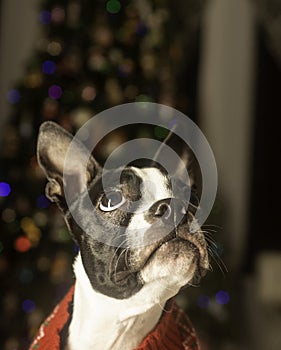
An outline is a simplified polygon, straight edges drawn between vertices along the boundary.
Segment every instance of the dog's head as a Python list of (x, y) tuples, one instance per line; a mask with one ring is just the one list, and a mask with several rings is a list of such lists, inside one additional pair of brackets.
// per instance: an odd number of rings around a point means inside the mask
[[(93, 288), (97, 291), (111, 297), (122, 299), (129, 298), (145, 286), (159, 281), (164, 288), (173, 288), (177, 291), (183, 286), (197, 279), (207, 270), (209, 265), (205, 240), (199, 226), (194, 230), (194, 214), (196, 210), (196, 195), (193, 184), (184, 183), (180, 173), (172, 186), (170, 176), (157, 163), (128, 165), (122, 170), (119, 183), (116, 185), (115, 176), (119, 169), (104, 171), (93, 157), (88, 158), (86, 170), (82, 164), (81, 159), (85, 159), (85, 147), (76, 140), (68, 164), (64, 164), (68, 148), (73, 139), (72, 135), (53, 122), (45, 122), (40, 129), (38, 143), (38, 160), (48, 179), (46, 195), (62, 209), (67, 224), (74, 239), (79, 246), (84, 268)], [(85, 196), (89, 196), (93, 205), (92, 209), (85, 205)], [(74, 210), (84, 225), (78, 225), (72, 214)], [(186, 153), (181, 156), (190, 166), (190, 156)], [(191, 198), (188, 202), (185, 194), (191, 192)], [(68, 194), (68, 202), (65, 197), (65, 190)], [(81, 181), (82, 177), (88, 180)]]

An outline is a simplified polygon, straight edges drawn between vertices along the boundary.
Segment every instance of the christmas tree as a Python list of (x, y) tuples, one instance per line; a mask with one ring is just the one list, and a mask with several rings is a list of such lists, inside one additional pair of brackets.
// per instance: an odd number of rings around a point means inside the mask
[[(173, 106), (192, 117), (196, 116), (197, 37), (198, 31), (194, 30), (191, 40), (184, 39), (183, 24), (178, 15), (179, 5), (165, 0), (145, 1), (110, 1), (49, 0), (43, 2), (39, 17), (42, 34), (37, 43), (36, 51), (29, 60), (22, 80), (6, 95), (13, 109), (1, 144), (0, 197), (1, 223), (0, 262), (2, 305), (0, 344), (1, 349), (26, 349), (42, 321), (73, 283), (71, 264), (77, 249), (71, 239), (58, 209), (50, 203), (44, 194), (45, 178), (36, 160), (36, 142), (39, 125), (46, 120), (54, 120), (73, 133), (95, 114), (108, 108), (122, 103), (140, 101), (151, 101)], [(131, 127), (113, 134), (107, 147), (103, 145), (95, 149), (95, 155), (101, 162), (118, 145), (131, 138), (145, 136), (163, 139), (165, 132), (157, 127), (144, 126), (137, 128)], [(194, 308), (204, 310), (209, 306), (210, 300), (204, 294)], [(190, 1), (192, 12), (198, 14), (197, 1)], [(223, 294), (221, 301), (226, 303), (229, 295)], [(203, 310), (202, 319), (207, 314)], [(189, 51), (184, 51), (187, 46)]]

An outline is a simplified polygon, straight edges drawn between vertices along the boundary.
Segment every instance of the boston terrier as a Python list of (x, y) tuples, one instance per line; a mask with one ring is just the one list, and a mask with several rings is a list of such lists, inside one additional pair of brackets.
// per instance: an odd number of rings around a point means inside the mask
[[(209, 263), (205, 238), (200, 226), (195, 230), (190, 229), (196, 208), (195, 184), (192, 176), (189, 184), (183, 182), (179, 171), (174, 187), (179, 189), (175, 195), (169, 174), (156, 161), (128, 164), (122, 170), (119, 183), (111, 185), (111, 179), (118, 169), (104, 170), (91, 155), (88, 160), (86, 169), (79, 165), (87, 153), (84, 145), (74, 139), (75, 146), (67, 166), (67, 176), (64, 177), (66, 153), (74, 137), (54, 122), (46, 122), (41, 125), (38, 140), (38, 160), (48, 180), (46, 194), (50, 200), (56, 203), (62, 211), (65, 221), (74, 240), (80, 248), (74, 263), (75, 283), (66, 296), (42, 325), (30, 349), (98, 350), (167, 349), (199, 349), (198, 341), (194, 330), (188, 318), (172, 299), (184, 286), (191, 285), (200, 279), (209, 268)], [(189, 168), (191, 159), (186, 150), (182, 150), (181, 158)], [(143, 244), (129, 244), (137, 239), (142, 239), (146, 236), (154, 237)], [(90, 197), (93, 207), (92, 212), (84, 203), (86, 194)], [(78, 224), (71, 213), (75, 210), (83, 225)], [(113, 244), (108, 244), (102, 237), (110, 237), (115, 240)], [(87, 181), (84, 185), (80, 180), (86, 170)], [(102, 176), (106, 176), (108, 188), (104, 188)], [(192, 194), (187, 202), (185, 195), (186, 191)], [(65, 194), (66, 188), (70, 194), (67, 202)], [(165, 141), (167, 145), (173, 136), (168, 136)]]

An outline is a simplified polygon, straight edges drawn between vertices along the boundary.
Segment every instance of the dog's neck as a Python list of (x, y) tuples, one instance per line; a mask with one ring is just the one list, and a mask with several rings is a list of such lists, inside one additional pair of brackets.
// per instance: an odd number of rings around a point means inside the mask
[(156, 285), (154, 296), (151, 296), (151, 286), (145, 287), (138, 293), (134, 296), (128, 299), (120, 300), (108, 297), (94, 291), (85, 272), (80, 255), (78, 255), (74, 265), (74, 269), (76, 277), (76, 283), (75, 287), (73, 317), (70, 325), (68, 345), (68, 350), (87, 349), (92, 349), (115, 350), (120, 349), (127, 350), (131, 350), (137, 347), (145, 336), (155, 327), (160, 317), (167, 299), (177, 293), (173, 290), (167, 289), (165, 294), (160, 295)]

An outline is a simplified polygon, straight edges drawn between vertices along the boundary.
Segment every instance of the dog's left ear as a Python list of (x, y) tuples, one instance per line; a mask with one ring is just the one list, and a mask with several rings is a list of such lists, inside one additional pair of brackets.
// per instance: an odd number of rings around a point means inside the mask
[(176, 130), (176, 127), (170, 131), (155, 155), (154, 160), (160, 164), (162, 163), (161, 158), (164, 159), (165, 155), (165, 145), (169, 147), (176, 152), (181, 160), (181, 163), (175, 159), (169, 160), (171, 168), (173, 169), (173, 175), (181, 179), (187, 178), (184, 175), (187, 171), (190, 182), (190, 186), (195, 189), (200, 193), (201, 189), (201, 174), (200, 167), (196, 158), (189, 146), (178, 136), (172, 131)]
[[(64, 189), (67, 188), (68, 200), (72, 201), (82, 192), (87, 189), (87, 185), (95, 176), (101, 167), (98, 164), (92, 156), (89, 157), (89, 153), (83, 144), (78, 141), (73, 139), (73, 136), (57, 124), (49, 121), (42, 124), (39, 130), (37, 149), (37, 155), (39, 164), (44, 171), (49, 181), (46, 187), (46, 196), (52, 201), (57, 203), (62, 210), (66, 209), (66, 203)], [(72, 141), (71, 156), (67, 156), (67, 162), (65, 162), (68, 149)], [(84, 166), (86, 163), (86, 169)]]

